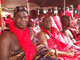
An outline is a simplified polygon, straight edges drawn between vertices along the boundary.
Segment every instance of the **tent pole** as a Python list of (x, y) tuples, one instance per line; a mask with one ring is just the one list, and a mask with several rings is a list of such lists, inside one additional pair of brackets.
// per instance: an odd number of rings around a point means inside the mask
[[(72, 13), (74, 12), (74, 8), (72, 4), (71, 7), (72, 5)], [(74, 18), (74, 14), (72, 14), (72, 18), (73, 16)]]
[(30, 15), (29, 3), (29, 1), (27, 1), (27, 7), (28, 15)]
[(1, 0), (0, 1), (0, 20), (2, 31), (4, 28), (2, 16), (2, 11), (1, 4)]
[(66, 4), (66, 0), (64, 0), (64, 16), (65, 14), (65, 10)]

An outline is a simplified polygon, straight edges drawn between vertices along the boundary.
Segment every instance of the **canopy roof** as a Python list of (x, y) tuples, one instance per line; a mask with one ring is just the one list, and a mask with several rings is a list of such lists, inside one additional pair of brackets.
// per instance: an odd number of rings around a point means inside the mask
[[(30, 4), (30, 8), (34, 8), (37, 7), (35, 8), (44, 7), (55, 6), (59, 6), (63, 7), (64, 5), (64, 0), (29, 0)], [(3, 9), (4, 7), (9, 8), (15, 8), (17, 6), (26, 6), (27, 4), (26, 0), (3, 0), (4, 2), (2, 5)], [(80, 3), (80, 0), (67, 0), (65, 1), (67, 6), (68, 5), (74, 4), (75, 5)]]
[[(30, 0), (30, 2), (33, 2), (37, 4), (42, 7), (43, 7), (46, 6), (44, 7), (51, 6), (64, 6), (64, 0)], [(80, 0), (65, 0), (66, 5), (71, 5), (74, 4), (72, 5), (79, 4), (80, 2)]]

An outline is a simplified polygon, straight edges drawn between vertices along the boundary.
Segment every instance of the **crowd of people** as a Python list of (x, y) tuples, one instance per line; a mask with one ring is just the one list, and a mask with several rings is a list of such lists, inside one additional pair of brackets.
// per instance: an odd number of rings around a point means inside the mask
[[(63, 13), (59, 15), (57, 13), (55, 14), (49, 14), (49, 13), (42, 15), (44, 16), (39, 17), (39, 19), (36, 18), (32, 19), (31, 18), (28, 14), (24, 7), (22, 6), (18, 7), (17, 7), (14, 13), (14, 16), (12, 20), (10, 16), (7, 17), (5, 28), (6, 27), (2, 32), (1, 30), (0, 39), (0, 60), (80, 60), (80, 32), (79, 28), (80, 30), (80, 26), (79, 17), (78, 19), (72, 16), (68, 9), (66, 9), (65, 16)], [(76, 27), (75, 29), (74, 31), (74, 27)], [(76, 19), (76, 23), (75, 21)]]

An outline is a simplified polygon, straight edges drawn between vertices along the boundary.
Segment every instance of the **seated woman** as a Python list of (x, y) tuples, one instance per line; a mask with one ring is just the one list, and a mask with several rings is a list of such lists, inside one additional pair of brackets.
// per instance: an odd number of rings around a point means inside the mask
[[(69, 40), (69, 38), (62, 33), (58, 31), (57, 32), (57, 28), (56, 30), (53, 26), (52, 28), (52, 24), (51, 17), (49, 16), (44, 16), (42, 19), (41, 26), (40, 24), (41, 30), (37, 35), (38, 40), (39, 38), (39, 44), (42, 44), (47, 47), (48, 50), (49, 48), (50, 52), (54, 53), (57, 48), (57, 51), (59, 59), (64, 60), (77, 60), (75, 59), (79, 60), (78, 56), (77, 58), (78, 53), (77, 55), (78, 51), (76, 54), (76, 52), (74, 48), (73, 44), (71, 40)], [(75, 57), (74, 58), (74, 56), (75, 56)]]

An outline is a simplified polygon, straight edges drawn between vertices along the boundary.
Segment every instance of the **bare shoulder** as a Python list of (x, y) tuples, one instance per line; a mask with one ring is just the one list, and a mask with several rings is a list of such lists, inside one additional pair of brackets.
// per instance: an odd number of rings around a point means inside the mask
[(6, 31), (2, 32), (2, 34), (0, 36), (0, 38), (4, 37), (8, 37), (12, 35), (12, 32)]
[(38, 44), (42, 44), (46, 46), (47, 47), (48, 47), (47, 42), (46, 33), (42, 31), (38, 33), (37, 36), (37, 37), (39, 40)]
[(3, 42), (6, 41), (4, 42), (9, 41), (11, 40), (12, 33), (8, 31), (6, 31), (2, 32), (2, 34), (0, 36), (0, 42)]
[(43, 36), (41, 37), (45, 36), (45, 32), (42, 31), (38, 33), (37, 36)]
[(39, 42), (44, 43), (42, 42), (47, 41), (46, 34), (46, 33), (42, 31), (37, 34), (37, 38), (39, 39)]
[(3, 34), (0, 35), (0, 60), (8, 60), (9, 56), (10, 47), (12, 46), (12, 37), (10, 37), (14, 34), (8, 31), (5, 31), (1, 33)]

